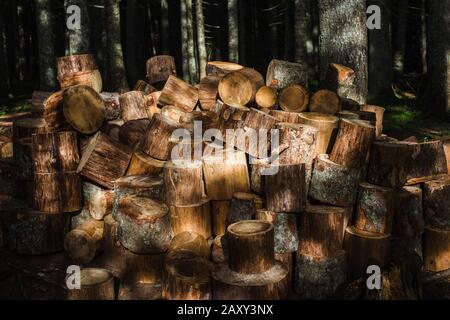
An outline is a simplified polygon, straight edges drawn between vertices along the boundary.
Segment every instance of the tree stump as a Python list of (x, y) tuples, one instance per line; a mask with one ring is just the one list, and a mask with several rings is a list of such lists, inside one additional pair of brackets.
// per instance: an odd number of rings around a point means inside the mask
[(148, 95), (152, 93), (157, 92), (157, 89), (152, 86), (145, 81), (143, 80), (138, 80), (135, 85), (134, 89), (132, 90), (136, 91), (140, 91), (143, 92), (144, 95)]
[(165, 252), (169, 247), (173, 234), (170, 222), (169, 208), (161, 202), (148, 198), (140, 197), (133, 195), (125, 195), (120, 198), (117, 210), (114, 217), (119, 224), (119, 230), (118, 235), (120, 241), (125, 248), (137, 254), (157, 254)]
[(375, 137), (375, 128), (364, 121), (355, 120), (341, 119), (338, 134), (334, 146), (330, 155), (330, 161), (343, 166), (351, 168), (360, 168), (364, 166), (372, 143)]
[(300, 117), (300, 113), (294, 112), (289, 112), (278, 110), (270, 110), (269, 114), (275, 118), (276, 118), (278, 122), (289, 123), (301, 123)]
[(148, 119), (149, 115), (147, 112), (146, 103), (143, 91), (131, 91), (121, 94), (119, 97), (120, 104), (122, 112), (121, 115), (122, 119), (126, 122), (134, 120), (144, 119)]
[(425, 270), (435, 272), (446, 270), (450, 268), (450, 231), (427, 226), (426, 226), (425, 230), (424, 241), (424, 260)]
[(10, 211), (2, 212), (6, 232), (5, 239), (10, 250), (20, 255), (37, 255), (57, 253), (63, 250), (64, 238), (69, 229), (70, 221), (70, 215), (63, 213), (50, 214), (43, 212), (17, 208)]
[(217, 236), (219, 236), (225, 234), (226, 228), (227, 223), (226, 222), (230, 206), (230, 200), (212, 200), (211, 203), (212, 222), (213, 228), (213, 234)]
[(261, 74), (255, 70), (250, 68), (244, 68), (234, 71), (227, 74), (220, 80), (218, 90), (220, 98), (224, 103), (233, 107), (242, 107), (254, 102), (257, 92), (264, 84), (264, 80)]
[(264, 86), (258, 90), (256, 94), (255, 99), (257, 105), (260, 109), (265, 110), (271, 109), (276, 105), (278, 98), (278, 94), (275, 88)]
[(126, 173), (132, 154), (131, 150), (127, 147), (112, 139), (106, 135), (100, 132), (98, 132), (90, 141), (88, 145), (82, 154), (82, 157), (76, 171), (84, 177), (91, 180), (108, 189), (112, 189), (113, 185), (113, 181), (121, 177)]
[(425, 225), (422, 204), (422, 189), (418, 186), (412, 186), (408, 187), (404, 187), (401, 189), (396, 191), (394, 197), (394, 211), (392, 235), (393, 237), (397, 237), (401, 239), (409, 239), (416, 238), (422, 235), (424, 231)]
[(287, 112), (301, 112), (305, 111), (308, 107), (310, 98), (308, 90), (304, 87), (300, 85), (295, 84), (285, 87), (281, 92), (279, 98), (279, 104), (281, 109)]
[(264, 209), (261, 209), (256, 211), (256, 220), (261, 220), (269, 222), (273, 224), (274, 228), (274, 252), (282, 254), (287, 253), (291, 253), (297, 251), (299, 242), (298, 235), (297, 226), (298, 222), (298, 218), (297, 214), (283, 213), (277, 213), (269, 211)]
[(237, 192), (233, 194), (233, 195), (229, 205), (229, 210), (226, 216), (226, 225), (228, 226), (239, 221), (250, 220), (254, 219), (256, 212), (256, 204), (255, 200), (256, 198), (254, 194), (242, 192)]
[(384, 117), (385, 109), (381, 107), (372, 105), (362, 105), (360, 109), (361, 111), (365, 111), (372, 112), (376, 114), (376, 135), (377, 137), (381, 136), (383, 128), (383, 121)]
[(164, 181), (166, 202), (170, 205), (178, 206), (189, 205), (201, 202), (205, 194), (203, 182), (202, 163), (198, 161), (188, 162), (189, 161), (177, 162), (170, 162), (172, 161), (166, 163), (164, 170)]
[(297, 263), (295, 285), (295, 291), (304, 299), (326, 299), (333, 295), (338, 288), (346, 282), (347, 265), (345, 252), (342, 250), (334, 256), (313, 256), (305, 254), (299, 251), (297, 253)]
[(76, 130), (84, 134), (90, 134), (95, 132), (101, 128), (105, 118), (105, 109), (103, 100), (99, 94), (90, 87), (83, 85), (76, 85), (78, 86), (71, 87), (64, 91), (63, 96), (63, 114), (68, 123)]
[(72, 261), (76, 263), (86, 264), (92, 262), (95, 257), (102, 251), (103, 240), (103, 228), (104, 224), (103, 221), (99, 221), (91, 219), (80, 226), (70, 231), (66, 236), (64, 242), (64, 247), (65, 251)]
[(35, 173), (34, 175), (35, 189), (33, 207), (39, 211), (50, 213), (73, 212), (80, 210), (82, 207), (83, 203), (81, 191), (81, 183), (79, 175), (75, 172), (65, 172), (61, 173)]
[(112, 213), (112, 209), (114, 194), (113, 190), (105, 190), (91, 183), (87, 182), (83, 182), (82, 187), (83, 187), (84, 209), (88, 210), (93, 219), (98, 220), (103, 220), (104, 217)]
[(450, 209), (449, 205), (450, 193), (450, 178), (431, 181), (423, 184), (423, 198), (425, 221), (426, 225), (432, 228), (443, 230), (450, 230)]
[(158, 102), (161, 106), (172, 105), (180, 108), (187, 112), (190, 112), (194, 110), (197, 104), (199, 96), (197, 88), (172, 75), (168, 79), (163, 89), (159, 98)]
[(266, 78), (266, 85), (280, 90), (291, 85), (296, 84), (304, 86), (307, 86), (308, 82), (308, 78), (307, 69), (304, 64), (300, 63), (296, 63), (274, 59), (270, 63), (267, 69)]
[(184, 232), (189, 232), (196, 233), (202, 236), (206, 239), (210, 238), (212, 236), (211, 209), (209, 198), (205, 198), (201, 203), (184, 206), (169, 206), (171, 223), (174, 235)]
[(239, 70), (243, 68), (244, 67), (240, 65), (235, 63), (230, 62), (216, 61), (209, 61), (207, 64), (206, 68), (206, 72), (207, 76), (215, 76), (222, 77), (231, 72)]
[(299, 114), (300, 119), (300, 123), (312, 126), (318, 129), (319, 133), (318, 133), (316, 149), (316, 155), (328, 153), (330, 152), (333, 146), (339, 122), (338, 118), (334, 116), (310, 112), (307, 112)]
[(200, 103), (202, 110), (213, 110), (215, 107), (218, 94), (218, 88), (220, 80), (219, 76), (210, 75), (205, 77), (201, 79), (198, 90), (199, 98)]
[(132, 120), (125, 123), (120, 127), (119, 132), (119, 141), (123, 144), (135, 150), (139, 148), (141, 143), (145, 136), (149, 125), (151, 120), (145, 119), (141, 119), (139, 120)]
[(375, 233), (390, 234), (392, 230), (394, 207), (394, 200), (395, 190), (391, 188), (377, 186), (367, 183), (360, 183), (359, 188), (354, 223), (355, 227), (361, 230)]
[(164, 164), (165, 166), (165, 161), (158, 160), (149, 156), (141, 151), (136, 151), (138, 152), (133, 153), (129, 166), (126, 173), (127, 176), (140, 175), (158, 176), (163, 172)]
[(305, 164), (296, 164), (292, 165), (281, 165), (277, 166), (278, 172), (272, 175), (265, 175), (265, 192), (267, 204), (267, 208), (269, 211), (290, 213), (301, 212), (305, 206), (306, 199), (305, 176)]
[(390, 235), (374, 233), (360, 230), (353, 227), (347, 227), (343, 247), (347, 255), (347, 268), (348, 272), (347, 276), (349, 281), (358, 279), (367, 275), (367, 267), (374, 265), (378, 266), (383, 269), (387, 261), (389, 253), (389, 241)]
[(81, 288), (79, 289), (68, 290), (68, 300), (114, 300), (115, 298), (114, 279), (112, 274), (108, 270), (99, 268), (85, 268), (81, 270)]
[(316, 200), (320, 201), (325, 204), (344, 207), (352, 206), (355, 200), (357, 193), (357, 188), (360, 181), (361, 174), (361, 170), (357, 168), (349, 168), (336, 164), (328, 159), (328, 155), (319, 155), (316, 159), (309, 189), (309, 196)]
[(32, 137), (32, 148), (33, 170), (37, 173), (52, 173), (76, 171), (79, 161), (79, 156), (77, 138), (76, 132), (54, 132), (56, 133), (34, 134)]
[(203, 171), (206, 189), (209, 198), (213, 200), (230, 200), (234, 192), (250, 192), (250, 182), (247, 165), (247, 161), (245, 153), (241, 151), (237, 151), (230, 149), (225, 150), (216, 150), (214, 154), (206, 154), (203, 158)]
[(144, 138), (141, 145), (141, 150), (148, 155), (156, 159), (166, 161), (164, 160), (168, 160), (174, 144), (172, 141), (172, 135), (175, 130), (180, 127), (179, 123), (172, 120), (160, 114), (156, 114), (151, 120)]
[(148, 59), (146, 63), (147, 77), (148, 83), (152, 85), (167, 81), (170, 76), (175, 76), (177, 75), (176, 71), (175, 60), (172, 56), (164, 55), (155, 56)]
[(299, 242), (298, 251), (305, 255), (317, 257), (329, 257), (338, 256), (342, 250), (343, 237), (342, 232), (344, 221), (345, 209), (343, 208), (327, 206), (307, 206), (306, 208), (299, 217)]
[(163, 299), (172, 300), (212, 300), (210, 274), (211, 264), (208, 260), (199, 258), (191, 258), (193, 259), (179, 260), (174, 260), (167, 263), (165, 267), (165, 275), (163, 283)]
[(309, 110), (312, 112), (324, 114), (334, 115), (341, 110), (341, 106), (340, 97), (335, 93), (331, 91), (327, 90), (320, 90), (313, 94), (309, 102)]
[(344, 97), (349, 96), (354, 89), (354, 83), (356, 75), (354, 70), (346, 66), (334, 63), (331, 63), (328, 67), (325, 78), (325, 83), (327, 88), (331, 91), (336, 92), (339, 96)]

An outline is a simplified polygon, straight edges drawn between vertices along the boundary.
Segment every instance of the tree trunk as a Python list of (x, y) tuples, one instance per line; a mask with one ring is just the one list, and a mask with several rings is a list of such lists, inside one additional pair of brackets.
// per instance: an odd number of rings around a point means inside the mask
[(307, 73), (306, 68), (303, 61), (296, 63), (274, 59), (270, 63), (267, 69), (266, 80), (266, 85), (280, 90), (284, 88), (294, 84), (303, 86), (307, 88), (308, 82), (308, 77)]
[(206, 71), (207, 55), (205, 37), (205, 28), (204, 26), (205, 22), (203, 8), (203, 0), (196, 0), (195, 4), (196, 12), (197, 37), (198, 57), (199, 65), (198, 63), (199, 69), (199, 73), (200, 79), (206, 76)]
[[(89, 52), (90, 48), (89, 44), (90, 34), (89, 22), (88, 7), (86, 1), (82, 0), (65, 0), (64, 5), (65, 11), (71, 5), (77, 5), (80, 9), (80, 28), (72, 30), (66, 29), (66, 55), (81, 54)], [(69, 15), (66, 11), (65, 14), (66, 19), (68, 19)]]
[(402, 76), (404, 71), (405, 57), (405, 52), (407, 36), (407, 30), (408, 8), (408, 0), (400, 0), (395, 4), (397, 7), (396, 25), (393, 29), (393, 39), (395, 39), (393, 43), (393, 66), (396, 76)]
[(228, 37), (229, 51), (228, 49), (229, 55), (228, 60), (232, 62), (239, 63), (239, 19), (238, 4), (238, 0), (228, 0)]
[[(367, 95), (368, 79), (368, 68), (367, 64), (368, 60), (367, 37), (366, 16), (366, 2), (363, 0), (319, 0), (320, 38), (319, 48), (320, 54), (320, 68), (321, 78), (323, 82), (329, 63), (336, 63), (345, 65), (356, 71), (355, 85), (355, 89), (353, 93), (345, 97), (354, 99), (360, 103), (365, 103)], [(339, 29), (334, 27), (339, 25)]]

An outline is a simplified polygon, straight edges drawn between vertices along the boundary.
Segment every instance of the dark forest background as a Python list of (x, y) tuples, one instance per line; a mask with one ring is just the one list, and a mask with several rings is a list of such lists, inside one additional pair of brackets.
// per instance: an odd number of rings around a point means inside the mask
[[(0, 89), (3, 100), (31, 94), (32, 90), (57, 91), (56, 70), (56, 57), (80, 53), (94, 53), (103, 77), (104, 91), (125, 91), (133, 87), (138, 79), (145, 79), (145, 62), (149, 57), (159, 54), (169, 54), (175, 57), (179, 75), (194, 84), (202, 77), (205, 60), (228, 60), (255, 68), (264, 74), (271, 59), (275, 58), (293, 61), (305, 61), (308, 65), (311, 90), (318, 89), (323, 71), (320, 67), (321, 53), (319, 40), (322, 33), (340, 31), (340, 24), (327, 24), (326, 18), (321, 16), (320, 5), (350, 6), (363, 3), (357, 13), (351, 10), (342, 17), (344, 24), (352, 24), (352, 20), (366, 14), (365, 9), (373, 3), (382, 8), (382, 30), (367, 30), (367, 46), (364, 50), (368, 63), (368, 102), (378, 104), (390, 103), (400, 100), (408, 104), (420, 105), (424, 110), (442, 114), (448, 112), (448, 83), (449, 1), (431, 0), (350, 0), (344, 1), (308, 0), (82, 0), (12, 0), (0, 2)], [(76, 3), (81, 9), (81, 31), (71, 31), (66, 28), (66, 7)], [(430, 87), (440, 87), (441, 95), (436, 103), (430, 101)], [(440, 51), (445, 50), (441, 55), (430, 54)]]

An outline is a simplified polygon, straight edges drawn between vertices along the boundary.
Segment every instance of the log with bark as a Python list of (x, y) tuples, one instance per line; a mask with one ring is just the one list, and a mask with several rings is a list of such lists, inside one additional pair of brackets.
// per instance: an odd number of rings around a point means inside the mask
[(145, 81), (143, 80), (138, 80), (135, 85), (133, 89), (135, 91), (139, 91), (143, 92), (144, 95), (148, 95), (152, 93), (157, 92), (157, 89), (152, 86)]
[(73, 73), (65, 76), (59, 79), (60, 88), (63, 90), (67, 89), (73, 86), (80, 85), (84, 85), (89, 87), (99, 93), (102, 91), (102, 81), (100, 72), (97, 70), (91, 70), (89, 71), (85, 71)]
[(411, 239), (419, 237), (423, 234), (425, 226), (423, 211), (423, 194), (420, 186), (408, 186), (396, 191), (394, 195), (394, 214), (393, 221), (392, 236), (401, 239)]
[(348, 272), (347, 275), (349, 281), (358, 279), (367, 275), (366, 271), (369, 266), (374, 265), (383, 268), (387, 262), (389, 251), (389, 241), (390, 235), (374, 233), (360, 230), (353, 227), (347, 227), (345, 235), (343, 248), (346, 252), (347, 256), (347, 268)]
[(377, 137), (381, 136), (383, 129), (383, 121), (384, 117), (385, 109), (381, 107), (373, 105), (362, 105), (360, 109), (361, 111), (365, 111), (372, 112), (376, 114), (376, 135)]
[(210, 199), (205, 197), (200, 203), (182, 206), (177, 206), (169, 205), (171, 225), (174, 233), (174, 235), (185, 232), (197, 233), (207, 239), (212, 236), (211, 210)]
[(307, 110), (309, 104), (310, 96), (308, 90), (304, 87), (298, 84), (294, 84), (283, 88), (280, 94), (279, 99), (279, 105), (281, 109), (287, 112), (302, 112)]
[(168, 262), (174, 260), (182, 260), (194, 258), (198, 258), (209, 259), (210, 253), (210, 247), (208, 242), (205, 238), (200, 235), (196, 233), (188, 232), (182, 232), (175, 236), (171, 241), (167, 256), (165, 261)]
[[(68, 289), (68, 293), (67, 300), (115, 300), (115, 294), (114, 277), (108, 270), (99, 268), (82, 268), (80, 276), (80, 289)], [(68, 277), (65, 281), (71, 281)]]
[[(107, 135), (111, 138), (116, 141), (119, 141), (119, 133), (121, 126), (125, 123), (121, 120), (113, 120), (105, 122), (101, 129), (101, 131)], [(84, 138), (80, 140), (80, 146), (82, 147), (81, 150), (83, 151), (84, 147), (88, 145), (89, 140), (89, 136), (88, 138)]]
[(112, 189), (113, 185), (113, 181), (125, 175), (127, 169), (132, 155), (131, 150), (127, 147), (112, 139), (106, 135), (100, 132), (98, 132), (90, 141), (82, 154), (82, 157), (78, 166), (77, 171), (84, 177), (91, 180), (108, 189)]
[(84, 204), (84, 208), (89, 212), (93, 219), (98, 220), (103, 220), (104, 217), (112, 213), (112, 209), (114, 194), (113, 190), (106, 190), (94, 184), (85, 181), (82, 185)]
[(227, 222), (226, 221), (228, 214), (230, 206), (230, 200), (211, 200), (211, 210), (212, 220), (213, 234), (217, 236), (221, 236), (221, 235), (225, 234)]
[(256, 195), (251, 193), (241, 192), (235, 192), (233, 195), (229, 205), (229, 209), (226, 218), (226, 225), (228, 226), (239, 221), (250, 220), (254, 219), (256, 212)]
[(365, 121), (355, 120), (341, 119), (340, 122), (338, 134), (330, 156), (330, 161), (349, 168), (359, 168), (363, 167), (366, 161), (371, 145), (375, 138), (375, 128)]
[(142, 91), (132, 91), (121, 94), (119, 98), (122, 113), (121, 114), (121, 118), (126, 122), (133, 120), (145, 119), (149, 119), (149, 115), (147, 111), (146, 104), (146, 99)]
[(243, 68), (244, 67), (236, 63), (231, 62), (217, 61), (209, 61), (206, 66), (206, 72), (207, 76), (215, 76), (222, 77), (231, 72), (239, 70)]
[(260, 88), (259, 89), (255, 96), (256, 105), (263, 111), (267, 111), (275, 107), (277, 103), (278, 99), (278, 94), (275, 88), (264, 86)]
[(220, 80), (218, 90), (221, 100), (226, 104), (235, 107), (242, 107), (250, 104), (254, 102), (257, 92), (264, 84), (264, 80), (261, 74), (255, 70), (250, 68), (244, 68), (237, 71), (230, 72)]
[(199, 84), (198, 90), (199, 100), (202, 110), (213, 110), (216, 104), (218, 93), (218, 88), (220, 80), (219, 76), (210, 75), (202, 78)]
[(93, 70), (97, 70), (98, 68), (93, 54), (82, 54), (78, 55), (73, 55), (62, 57), (57, 58), (57, 68), (58, 78), (63, 77), (70, 74), (78, 72)]
[(271, 173), (265, 170), (270, 170), (271, 166), (270, 165), (270, 158), (265, 158), (263, 159), (252, 159), (250, 166), (250, 183), (251, 191), (259, 195), (265, 195), (265, 173)]
[(297, 63), (273, 59), (270, 63), (267, 69), (266, 78), (266, 85), (280, 90), (291, 85), (295, 84), (304, 86), (308, 86), (308, 74), (306, 66), (302, 63)]
[(114, 273), (122, 277), (126, 268), (126, 251), (120, 243), (118, 236), (118, 231), (119, 225), (117, 221), (115, 221), (111, 214), (104, 217), (103, 242), (103, 252), (100, 258), (103, 266)]
[(283, 165), (278, 165), (273, 169), (277, 170), (275, 174), (265, 176), (265, 192), (267, 204), (267, 208), (269, 211), (291, 213), (300, 212), (304, 209), (306, 201), (305, 172), (305, 164)]
[(449, 175), (450, 173), (450, 139), (446, 139), (448, 140), (444, 140), (443, 143), (444, 153), (446, 158), (447, 164), (447, 171)]
[(30, 110), (31, 114), (35, 117), (43, 117), (44, 105), (45, 100), (53, 93), (49, 92), (42, 91), (38, 91), (34, 90), (32, 94), (31, 101), (31, 106)]
[(64, 116), (63, 109), (63, 95), (64, 91), (58, 91), (49, 96), (43, 103), (43, 118), (50, 131), (57, 131), (65, 128), (69, 126)]
[(125, 248), (137, 254), (155, 254), (164, 253), (169, 247), (173, 235), (168, 207), (164, 204), (158, 201), (148, 198), (140, 197), (133, 195), (124, 195), (119, 200), (117, 210), (114, 216), (115, 220), (119, 223), (118, 235), (120, 241)]
[(316, 149), (316, 155), (328, 153), (330, 152), (333, 146), (334, 142), (336, 136), (339, 123), (339, 118), (334, 116), (310, 112), (299, 113), (300, 123), (312, 126), (318, 129), (319, 133), (318, 133)]
[(314, 93), (310, 99), (309, 104), (309, 110), (312, 112), (324, 114), (334, 115), (341, 110), (341, 105), (340, 98), (337, 94), (333, 92), (328, 90), (323, 89)]
[(326, 204), (345, 207), (352, 206), (356, 198), (357, 192), (357, 187), (361, 177), (361, 170), (357, 168), (349, 168), (336, 164), (328, 159), (328, 155), (320, 155), (316, 158), (314, 168), (309, 188), (309, 196), (316, 200)]
[(449, 204), (450, 194), (450, 177), (446, 177), (446, 178), (423, 183), (423, 199), (425, 222), (428, 227), (444, 230), (450, 230), (450, 208)]
[(426, 226), (425, 230), (424, 239), (424, 262), (425, 270), (435, 272), (446, 270), (450, 268), (450, 231), (432, 227)]
[(195, 87), (172, 75), (168, 79), (162, 90), (160, 97), (159, 96), (158, 104), (162, 106), (171, 105), (178, 107), (186, 111), (186, 112), (190, 112), (194, 110), (198, 102), (199, 96), (198, 89)]
[(279, 254), (290, 253), (297, 251), (299, 242), (298, 235), (297, 226), (298, 222), (298, 218), (297, 214), (285, 213), (278, 213), (270, 211), (263, 209), (259, 209), (256, 213), (255, 220), (261, 220), (269, 222), (273, 224), (274, 228), (274, 251)]
[(354, 222), (355, 227), (361, 230), (376, 233), (387, 234), (391, 233), (392, 229), (394, 209), (395, 194), (395, 190), (392, 188), (378, 186), (367, 183), (361, 183), (359, 186)]
[(275, 118), (276, 118), (278, 122), (293, 123), (301, 123), (300, 118), (300, 114), (296, 112), (289, 112), (278, 110), (270, 110), (269, 114)]
[(83, 85), (78, 85), (69, 88), (63, 92), (63, 114), (68, 123), (76, 130), (84, 134), (90, 134), (99, 130), (103, 123), (105, 118), (105, 108), (103, 100), (99, 94), (90, 87)]
[(114, 181), (114, 193), (113, 212), (113, 216), (117, 208), (118, 202), (123, 195), (132, 195), (154, 199), (160, 201), (164, 201), (164, 190), (163, 179), (158, 177), (154, 177), (145, 175), (138, 175), (134, 176), (128, 176), (120, 178)]
[(160, 55), (152, 57), (146, 62), (147, 78), (149, 84), (154, 85), (163, 82), (167, 81), (170, 76), (177, 76), (176, 70), (175, 61), (172, 56), (164, 55)]
[(141, 151), (134, 152), (132, 157), (128, 168), (126, 174), (127, 176), (140, 175), (158, 176), (163, 172), (164, 164), (165, 166), (165, 161), (158, 160), (149, 156)]
[(96, 256), (101, 253), (103, 245), (103, 232), (104, 222), (92, 219), (67, 233), (64, 240), (64, 250), (73, 262), (77, 263), (86, 264), (92, 262)]
[(328, 67), (325, 78), (325, 84), (328, 90), (332, 91), (336, 93), (341, 97), (345, 97), (349, 96), (354, 89), (353, 87), (356, 75), (354, 70), (346, 66), (339, 64), (335, 63), (331, 63)]
[(135, 150), (139, 148), (141, 142), (144, 138), (151, 120), (145, 119), (141, 119), (139, 120), (132, 120), (125, 123), (120, 127), (119, 132), (119, 141), (123, 144)]

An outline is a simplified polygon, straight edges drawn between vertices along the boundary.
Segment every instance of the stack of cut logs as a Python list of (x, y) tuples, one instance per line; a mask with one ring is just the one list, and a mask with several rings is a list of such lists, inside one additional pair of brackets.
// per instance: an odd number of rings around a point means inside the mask
[[(265, 78), (256, 70), (228, 62), (208, 62), (205, 76), (196, 87), (178, 78), (172, 56), (154, 56), (147, 61), (147, 81), (139, 80), (133, 91), (121, 93), (102, 92), (101, 77), (93, 55), (86, 54), (59, 58), (57, 63), (60, 92), (34, 92), (31, 113), (0, 118), (0, 244), (21, 255), (53, 254), (64, 250), (69, 263), (82, 266), (81, 290), (67, 290), (68, 299), (281, 299), (286, 298), (323, 299), (332, 297), (355, 281), (365, 280), (372, 265), (383, 271), (383, 297), (409, 298), (412, 286), (403, 273), (417, 269), (400, 266), (400, 272), (389, 272), (392, 268), (390, 250), (423, 257), (425, 269), (434, 272), (450, 269), (450, 141), (439, 140), (421, 143), (412, 138), (402, 142), (382, 134), (384, 108), (359, 104), (351, 99), (356, 72), (340, 64), (331, 64), (326, 75), (326, 87), (314, 93), (308, 91), (307, 72), (302, 63), (272, 60)], [(252, 128), (258, 131), (258, 141), (248, 138)], [(232, 138), (243, 143), (230, 144), (229, 129), (234, 129)], [(272, 141), (273, 131), (278, 133), (279, 143)], [(114, 276), (120, 280), (118, 292), (114, 284)], [(262, 142), (269, 141), (267, 150)]]

